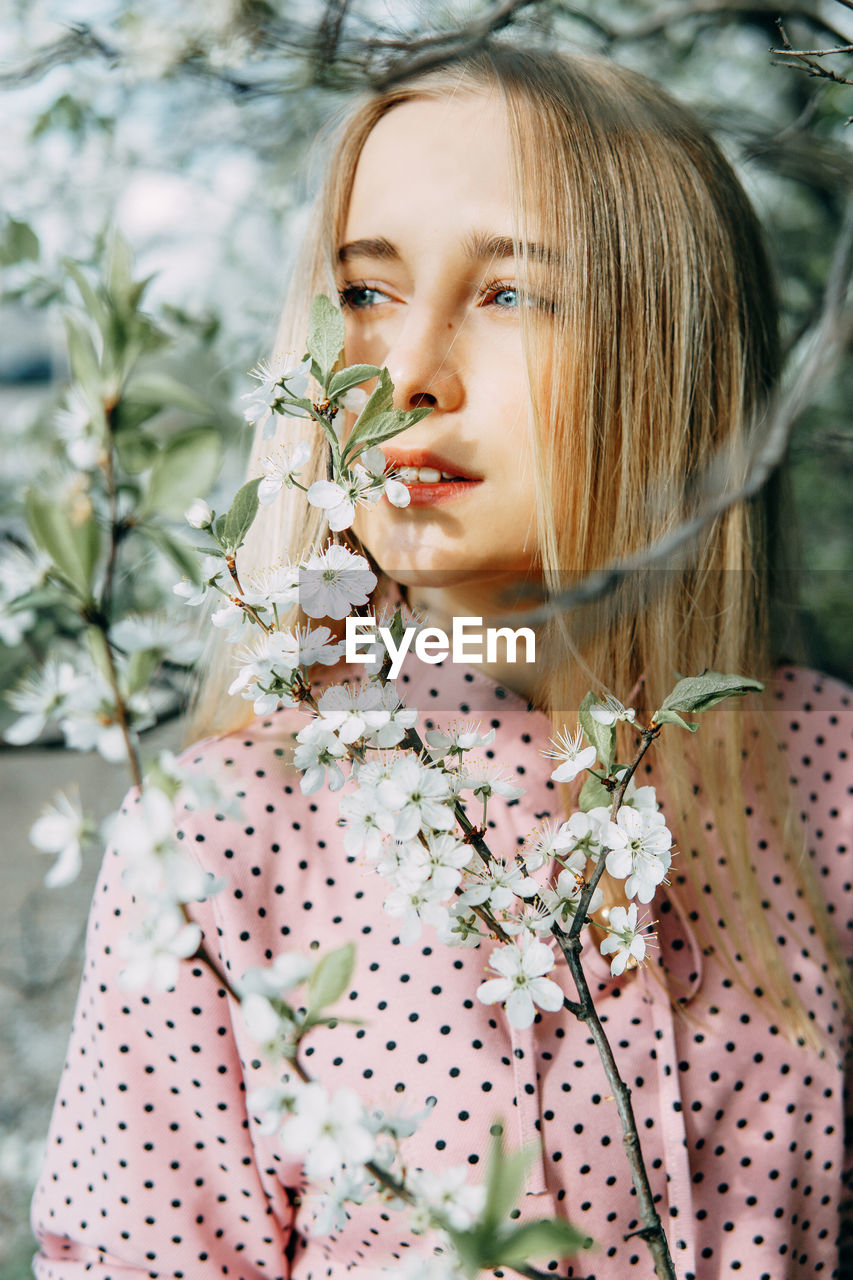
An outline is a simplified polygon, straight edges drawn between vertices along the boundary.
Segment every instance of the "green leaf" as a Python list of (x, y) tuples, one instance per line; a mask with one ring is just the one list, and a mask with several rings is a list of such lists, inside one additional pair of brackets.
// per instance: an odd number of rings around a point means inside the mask
[(132, 694), (138, 691), (147, 690), (155, 673), (161, 664), (162, 658), (160, 652), (153, 650), (134, 651), (129, 657), (125, 667), (125, 680), (128, 694)]
[[(701, 712), (709, 709), (728, 697), (741, 697), (753, 692), (763, 692), (763, 683), (749, 677), (706, 671), (699, 675), (681, 679), (664, 701), (660, 710), (671, 710), (679, 712)], [(659, 712), (652, 718), (659, 722)]]
[(115, 437), (115, 447), (118, 460), (123, 470), (129, 475), (137, 475), (149, 469), (153, 464), (159, 450), (157, 442), (152, 436), (139, 432), (134, 433), (127, 431)]
[(6, 221), (0, 236), (0, 266), (11, 266), (26, 260), (38, 260), (40, 248), (38, 237), (27, 222), (10, 217)]
[(309, 1015), (317, 1012), (336, 1002), (349, 987), (355, 963), (355, 946), (351, 942), (323, 956), (314, 970), (308, 983), (307, 996), (307, 1004)]
[(658, 724), (675, 724), (691, 732), (696, 732), (699, 728), (699, 723), (685, 721), (678, 713), (668, 708), (664, 709), (662, 708), (656, 714), (654, 718)]
[(331, 400), (370, 379), (379, 376), (380, 368), (371, 365), (361, 364), (347, 367), (334, 374), (329, 384), (328, 395)]
[(110, 420), (113, 433), (118, 436), (124, 433), (134, 437), (142, 424), (150, 420), (159, 412), (160, 406), (155, 404), (131, 403), (124, 395), (114, 406)]
[(428, 415), (432, 410), (428, 407), (405, 411), (393, 408), (394, 387), (386, 367), (380, 371), (378, 382), (354, 426), (342, 455), (342, 465), (349, 465), (364, 450), (385, 440), (392, 438)]
[(589, 774), (582, 787), (578, 797), (578, 804), (581, 811), (588, 813), (591, 809), (604, 806), (609, 809), (612, 803), (612, 796), (599, 779), (594, 774)]
[(210, 489), (219, 467), (221, 445), (218, 432), (213, 427), (199, 426), (181, 433), (173, 438), (158, 454), (153, 465), (147, 492), (143, 499), (139, 514), (143, 516), (155, 514), (180, 517), (193, 499), (204, 494)]
[(187, 410), (191, 412), (206, 414), (210, 413), (210, 405), (198, 394), (178, 379), (164, 372), (152, 370), (143, 374), (139, 374), (129, 381), (125, 388), (124, 395), (127, 400), (138, 405), (153, 405), (158, 408), (168, 406)]
[(589, 743), (596, 748), (598, 759), (602, 764), (606, 773), (610, 773), (614, 756), (616, 733), (615, 724), (610, 726), (603, 725), (591, 715), (591, 707), (599, 702), (594, 693), (590, 690), (584, 698), (579, 709), (579, 722)]
[(65, 270), (75, 283), (81, 296), (86, 310), (89, 315), (97, 324), (102, 334), (106, 332), (109, 321), (109, 311), (99, 293), (91, 284), (81, 268), (77, 263), (69, 259), (63, 259), (63, 265)]
[[(225, 517), (221, 536), (223, 545), (234, 552), (240, 548), (257, 514), (259, 503), (257, 492), (260, 481), (260, 476), (246, 483), (238, 490), (231, 507)], [(219, 519), (213, 524), (218, 536)]]
[(483, 1228), (498, 1227), (503, 1224), (520, 1197), (528, 1168), (533, 1158), (534, 1150), (531, 1145), (509, 1153), (504, 1149), (502, 1125), (496, 1123), (492, 1128), (492, 1137), (486, 1173), (486, 1203), (479, 1222)]
[(566, 1221), (559, 1219), (541, 1219), (527, 1223), (504, 1235), (491, 1259), (484, 1264), (489, 1267), (505, 1266), (514, 1267), (536, 1259), (567, 1258), (585, 1246), (588, 1237)]
[(321, 374), (320, 380), (326, 393), (329, 378), (343, 348), (345, 339), (345, 322), (341, 312), (326, 295), (320, 294), (315, 297), (312, 303), (309, 319), (308, 353), (316, 363)]
[(79, 524), (72, 522), (67, 513), (56, 501), (31, 490), (26, 495), (26, 512), (30, 531), (36, 543), (49, 555), (60, 574), (84, 599), (89, 599), (94, 573), (100, 550), (100, 534), (94, 519), (90, 517)]
[[(199, 551), (188, 544), (183, 543), (158, 526), (150, 524), (141, 524), (137, 526), (137, 531), (146, 537), (164, 554), (171, 560), (180, 573), (196, 583), (200, 582), (200, 567), (198, 557)], [(203, 554), (211, 554), (209, 550), (205, 548)]]
[(100, 398), (102, 387), (102, 378), (99, 358), (89, 330), (81, 316), (68, 312), (64, 318), (70, 366), (72, 375), (81, 385), (88, 398), (96, 402)]

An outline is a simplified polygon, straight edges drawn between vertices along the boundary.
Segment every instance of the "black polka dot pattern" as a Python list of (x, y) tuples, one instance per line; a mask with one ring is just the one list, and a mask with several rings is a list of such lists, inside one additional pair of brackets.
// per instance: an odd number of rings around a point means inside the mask
[[(387, 889), (371, 870), (344, 853), (334, 795), (303, 796), (288, 758), (300, 716), (284, 710), (239, 733), (192, 750), (186, 759), (231, 773), (245, 794), (242, 820), (179, 813), (185, 848), (228, 885), (216, 899), (193, 908), (212, 952), (234, 977), (286, 950), (358, 943), (354, 988), (340, 1008), (359, 1023), (316, 1032), (303, 1052), (306, 1068), (329, 1087), (355, 1086), (366, 1101), (418, 1113), (432, 1097), (437, 1103), (407, 1148), (410, 1164), (438, 1170), (464, 1164), (476, 1181), (494, 1119), (503, 1117), (511, 1145), (542, 1140), (522, 1204), (522, 1216), (566, 1215), (601, 1244), (599, 1249), (541, 1269), (587, 1280), (652, 1280), (654, 1268), (635, 1232), (639, 1225), (614, 1102), (591, 1040), (582, 1025), (548, 1014), (523, 1033), (509, 1027), (502, 1009), (474, 999), (489, 952), (444, 949), (428, 930), (409, 945), (381, 905)], [(345, 1227), (332, 1238), (307, 1236), (300, 1169), (246, 1109), (246, 1092), (274, 1080), (217, 981), (198, 963), (185, 964), (175, 991), (128, 993), (116, 984), (119, 939), (135, 924), (136, 908), (121, 884), (122, 851), (106, 856), (90, 919), (86, 966), (33, 1214), (40, 1250), (34, 1264), (37, 1280), (129, 1280), (140, 1277), (321, 1280), (355, 1270), (370, 1278), (429, 1246), (406, 1230), (406, 1218), (375, 1203), (353, 1208)], [(840, 1276), (838, 1239), (844, 1158), (844, 1064), (849, 1035), (820, 950), (769, 833), (750, 818), (781, 952), (809, 1010), (834, 1049), (824, 1057), (794, 1045), (696, 948), (684, 888), (656, 898), (661, 964), (690, 1001), (677, 1016), (647, 968), (614, 979), (590, 939), (583, 953), (599, 1012), (633, 1097), (653, 1192), (669, 1234), (679, 1280), (716, 1280), (739, 1273), (753, 1280)], [(853, 950), (851, 704), (844, 685), (789, 667), (777, 680), (780, 731), (807, 822), (811, 854), (848, 953)], [(538, 754), (552, 732), (544, 717), (476, 671), (442, 665), (400, 680), (408, 701), (437, 724), (462, 713), (498, 729), (494, 759), (523, 774), (527, 794), (514, 806), (491, 803), (489, 838), (495, 851), (510, 854), (534, 825), (558, 814), (547, 763)], [(573, 995), (563, 963), (551, 974)]]

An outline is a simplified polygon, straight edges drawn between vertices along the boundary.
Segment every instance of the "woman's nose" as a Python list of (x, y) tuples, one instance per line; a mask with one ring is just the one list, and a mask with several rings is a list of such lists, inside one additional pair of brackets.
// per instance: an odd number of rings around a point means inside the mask
[(464, 382), (459, 362), (461, 352), (454, 350), (454, 339), (457, 333), (455, 325), (443, 318), (415, 314), (414, 310), (406, 319), (387, 354), (385, 362), (394, 385), (394, 406), (406, 410), (422, 407), (431, 407), (440, 411), (454, 411), (460, 407), (464, 398)]

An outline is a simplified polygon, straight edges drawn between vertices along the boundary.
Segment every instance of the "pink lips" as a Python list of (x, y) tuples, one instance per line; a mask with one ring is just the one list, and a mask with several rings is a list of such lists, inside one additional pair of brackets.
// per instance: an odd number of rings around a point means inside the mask
[(388, 463), (396, 469), (401, 467), (424, 468), (428, 467), (453, 475), (455, 479), (430, 483), (405, 483), (410, 495), (410, 507), (426, 507), (440, 504), (469, 493), (482, 482), (482, 478), (469, 475), (464, 467), (436, 453), (427, 450), (399, 451), (383, 450)]

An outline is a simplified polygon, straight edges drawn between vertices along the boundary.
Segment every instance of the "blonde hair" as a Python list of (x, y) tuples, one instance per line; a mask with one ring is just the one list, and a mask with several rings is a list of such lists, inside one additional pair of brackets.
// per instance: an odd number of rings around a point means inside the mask
[[(538, 488), (538, 553), (545, 580), (553, 592), (664, 535), (693, 511), (705, 488), (738, 485), (779, 367), (774, 290), (756, 218), (735, 175), (717, 147), (686, 111), (645, 78), (604, 60), (526, 51), (497, 42), (467, 59), (414, 78), (356, 105), (340, 127), (303, 255), (286, 304), (277, 348), (301, 355), (310, 300), (316, 292), (334, 293), (336, 256), (360, 151), (376, 123), (402, 101), (460, 93), (495, 93), (506, 108), (511, 140), (518, 262), (522, 283), (537, 270), (524, 251), (529, 239), (566, 248), (547, 261), (552, 315), (521, 309), (532, 392), (532, 448)], [(666, 569), (634, 576), (597, 606), (553, 620), (546, 628), (547, 659), (537, 701), (557, 725), (572, 724), (588, 687), (622, 696), (640, 684), (635, 706), (648, 719), (678, 676), (707, 668), (769, 678), (773, 671), (768, 612), (780, 539), (776, 518), (785, 477), (779, 472), (756, 499), (732, 506)], [(820, 894), (779, 759), (770, 712), (727, 703), (695, 736), (667, 729), (657, 744), (653, 775), (680, 848), (671, 893), (687, 892), (700, 944), (749, 995), (758, 987), (787, 1035), (821, 1048), (821, 1037), (782, 962), (751, 855), (743, 763), (797, 890), (805, 897), (843, 999), (853, 1009), (853, 987)], [(297, 498), (263, 511), (241, 556), (241, 567), (268, 564), (273, 546), (297, 558), (327, 533), (322, 514)], [(251, 718), (247, 703), (226, 700), (227, 656), (222, 646), (210, 662), (192, 722), (195, 734), (236, 727)], [(309, 478), (325, 477), (325, 450), (318, 431)], [(300, 423), (282, 425), (280, 442), (301, 438)]]

